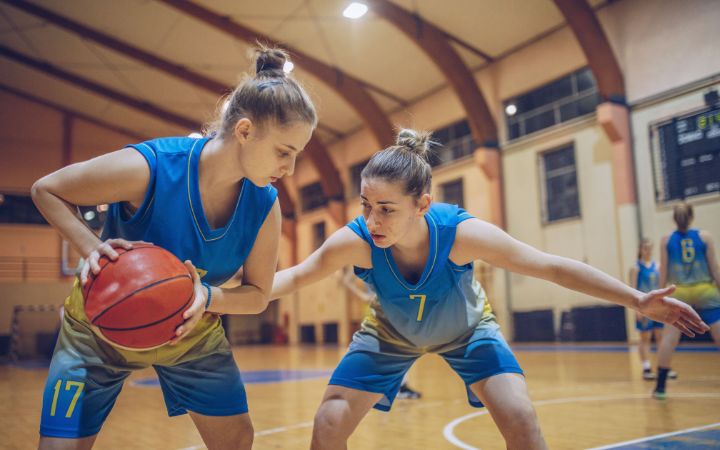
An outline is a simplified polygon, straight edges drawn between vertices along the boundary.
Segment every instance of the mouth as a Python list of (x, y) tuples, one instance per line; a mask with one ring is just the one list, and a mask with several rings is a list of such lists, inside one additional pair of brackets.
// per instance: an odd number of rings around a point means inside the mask
[(371, 236), (372, 240), (376, 242), (383, 240), (385, 237), (384, 235), (376, 234), (372, 233)]
[(278, 181), (279, 179), (279, 177), (270, 177), (271, 182), (274, 183)]

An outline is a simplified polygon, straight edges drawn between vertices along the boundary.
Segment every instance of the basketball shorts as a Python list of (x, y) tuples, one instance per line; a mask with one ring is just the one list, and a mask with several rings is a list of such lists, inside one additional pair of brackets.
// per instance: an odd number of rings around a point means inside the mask
[(662, 329), (665, 325), (661, 322), (657, 322), (646, 317), (641, 318), (643, 319), (636, 319), (635, 326), (638, 331), (643, 332), (651, 331), (654, 329)]

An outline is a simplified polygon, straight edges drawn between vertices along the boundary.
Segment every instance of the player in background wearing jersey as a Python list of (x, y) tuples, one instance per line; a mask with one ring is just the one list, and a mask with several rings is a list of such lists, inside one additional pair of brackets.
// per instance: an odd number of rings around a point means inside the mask
[[(675, 285), (675, 296), (695, 309), (700, 316), (710, 327), (711, 333), (716, 345), (720, 346), (720, 284), (720, 269), (716, 255), (713, 237), (707, 231), (691, 228), (693, 213), (692, 205), (681, 203), (674, 207), (673, 218), (676, 224), (676, 230), (661, 240), (660, 286)], [(666, 381), (670, 373), (672, 355), (679, 341), (681, 331), (674, 327), (665, 327), (658, 353), (658, 374), (653, 396), (658, 399), (666, 399)]]
[(425, 353), (438, 353), (465, 382), (469, 403), (474, 406), (486, 406), (511, 449), (542, 449), (546, 448), (527, 390), (522, 370), (499, 330), (482, 288), (473, 276), (473, 260), (480, 259), (505, 269), (555, 282), (568, 288), (630, 307), (652, 319), (674, 324), (690, 335), (705, 331), (706, 326), (692, 309), (681, 302), (665, 296), (673, 292), (671, 288), (642, 293), (583, 263), (541, 252), (512, 238), (499, 228), (476, 218), (454, 205), (432, 203), (430, 194), (431, 168), (426, 159), (430, 135), (402, 129), (395, 144), (375, 154), (362, 171), (361, 196), (363, 214), (330, 236), (323, 245), (300, 264), (276, 274), (271, 298), (280, 297), (320, 279), (349, 264), (355, 266), (355, 273), (371, 287), (377, 298), (360, 331), (356, 332), (348, 352), (334, 371), (314, 421), (312, 449), (346, 449), (348, 437), (371, 408), (389, 411), (405, 374), (414, 361)]
[[(254, 434), (242, 380), (217, 314), (257, 314), (267, 307), (277, 260), (281, 218), (276, 191), (269, 183), (293, 173), (296, 157), (308, 142), (317, 122), (314, 106), (304, 90), (282, 71), (287, 55), (278, 49), (259, 49), (255, 64), (256, 74), (243, 80), (230, 95), (228, 102), (206, 138), (162, 138), (128, 146), (124, 149), (60, 169), (33, 184), (32, 198), (47, 220), (80, 252), (85, 262), (65, 306), (65, 315), (44, 391), (39, 444), (41, 449), (84, 449), (91, 448), (130, 371), (151, 366), (157, 371), (169, 416), (189, 413), (208, 449), (250, 449)], [(148, 241), (167, 249), (186, 263), (194, 278), (195, 296), (172, 343), (153, 350), (135, 351), (118, 348), (103, 341), (92, 330), (85, 314), (81, 285), (87, 281), (90, 272), (99, 273), (99, 257), (118, 258), (114, 247), (132, 248), (132, 241)], [(76, 205), (94, 205), (110, 204), (101, 240), (76, 215)], [(242, 267), (241, 286), (236, 282)]]

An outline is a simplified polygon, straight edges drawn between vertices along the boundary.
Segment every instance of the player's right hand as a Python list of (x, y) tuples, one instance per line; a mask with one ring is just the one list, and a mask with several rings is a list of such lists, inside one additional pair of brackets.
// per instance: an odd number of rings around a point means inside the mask
[(129, 241), (119, 238), (113, 238), (100, 243), (85, 259), (80, 271), (79, 275), (81, 283), (83, 286), (87, 283), (90, 271), (92, 271), (93, 275), (97, 275), (100, 271), (99, 259), (105, 256), (112, 261), (116, 260), (119, 256), (113, 247), (120, 247), (126, 250), (132, 249), (133, 243), (147, 243), (142, 241)]

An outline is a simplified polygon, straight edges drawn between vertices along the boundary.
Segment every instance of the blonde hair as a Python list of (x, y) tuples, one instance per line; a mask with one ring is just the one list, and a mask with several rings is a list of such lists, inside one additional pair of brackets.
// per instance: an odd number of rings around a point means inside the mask
[(693, 218), (693, 210), (692, 206), (684, 202), (676, 205), (673, 210), (673, 218), (676, 224), (679, 231), (684, 233), (688, 230)]

